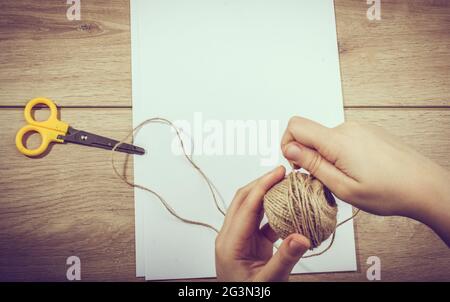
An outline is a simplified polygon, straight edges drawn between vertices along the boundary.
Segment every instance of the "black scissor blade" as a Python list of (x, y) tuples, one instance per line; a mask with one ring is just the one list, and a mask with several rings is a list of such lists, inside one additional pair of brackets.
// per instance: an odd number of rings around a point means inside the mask
[[(66, 142), (68, 142), (88, 146), (100, 148), (110, 150), (112, 150), (115, 145), (119, 143), (119, 141), (111, 139), (101, 136), (84, 131), (79, 130), (69, 127), (67, 134), (64, 136), (59, 137)], [(124, 143), (120, 145), (114, 150), (130, 154), (136, 154), (141, 155), (145, 154), (145, 149), (129, 144)]]

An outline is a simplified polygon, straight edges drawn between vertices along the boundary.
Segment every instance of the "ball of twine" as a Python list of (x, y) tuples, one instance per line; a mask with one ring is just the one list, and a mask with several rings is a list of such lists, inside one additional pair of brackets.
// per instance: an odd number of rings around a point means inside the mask
[(311, 250), (318, 246), (335, 232), (337, 225), (337, 206), (333, 196), (329, 190), (319, 181), (312, 176), (304, 173), (291, 172), (284, 180), (277, 184), (268, 191), (264, 197), (264, 210), (271, 227), (282, 240), (292, 233), (298, 233), (303, 235), (311, 241)]

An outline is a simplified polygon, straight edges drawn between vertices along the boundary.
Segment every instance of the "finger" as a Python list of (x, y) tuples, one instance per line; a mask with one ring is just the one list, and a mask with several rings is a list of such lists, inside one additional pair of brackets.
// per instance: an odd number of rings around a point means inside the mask
[(254, 180), (245, 186), (239, 189), (236, 193), (231, 204), (229, 206), (224, 219), (223, 228), (227, 227), (234, 216), (237, 210), (245, 199), (247, 198), (248, 194), (254, 185), (256, 184), (257, 180)]
[(341, 171), (334, 165), (321, 156), (317, 151), (294, 142), (286, 145), (283, 151), (285, 157), (296, 165), (305, 169), (312, 175), (318, 179), (340, 198), (344, 200), (348, 192), (357, 184), (355, 180)]
[(271, 173), (267, 174), (258, 180), (252, 189), (248, 194), (247, 198), (243, 201), (241, 206), (236, 213), (236, 223), (234, 228), (237, 232), (236, 235), (250, 235), (259, 228), (259, 225), (262, 218), (262, 204), (263, 198), (267, 191), (274, 185), (280, 181), (285, 177), (285, 168), (281, 166), (273, 170)]
[(322, 154), (326, 156), (328, 160), (335, 162), (335, 159), (328, 158), (332, 156), (328, 150), (332, 149), (331, 144), (332, 133), (332, 129), (326, 127), (320, 124), (308, 119), (300, 117), (294, 117), (289, 120), (288, 126), (282, 138), (281, 145), (283, 151), (286, 145), (293, 141), (299, 142), (301, 144), (317, 150)]
[(288, 279), (289, 275), (293, 268), (303, 255), (310, 247), (310, 243), (307, 238), (299, 234), (290, 234), (283, 242), (278, 250), (267, 263), (259, 273), (256, 281), (270, 282), (277, 281), (285, 281)]
[(231, 204), (227, 211), (222, 229), (226, 229), (230, 224), (239, 208), (247, 197), (249, 193), (257, 183), (261, 179), (272, 173), (275, 170), (279, 168), (278, 166), (277, 168), (254, 180), (245, 186), (239, 189), (236, 193)]
[(262, 235), (271, 242), (273, 243), (277, 241), (279, 238), (279, 237), (276, 233), (270, 226), (268, 223), (261, 227), (261, 231), (260, 229)]

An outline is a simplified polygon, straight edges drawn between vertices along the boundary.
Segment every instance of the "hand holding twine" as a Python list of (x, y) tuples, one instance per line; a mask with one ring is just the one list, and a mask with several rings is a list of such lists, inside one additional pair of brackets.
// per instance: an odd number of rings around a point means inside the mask
[[(327, 251), (333, 244), (337, 228), (357, 215), (359, 210), (349, 218), (336, 225), (337, 207), (333, 196), (325, 186), (312, 176), (303, 173), (291, 172), (284, 180), (276, 185), (267, 192), (264, 198), (264, 209), (273, 230), (283, 239), (293, 233), (301, 233), (311, 241), (311, 249), (315, 248), (332, 234), (332, 239), (328, 247), (318, 253), (302, 257), (306, 258), (320, 255)], [(227, 210), (222, 210), (218, 203), (218, 193), (215, 186), (203, 171), (186, 152), (179, 130), (173, 123), (166, 119), (155, 117), (144, 121), (127, 134), (128, 135), (113, 147), (111, 155), (111, 163), (114, 173), (124, 182), (130, 186), (144, 190), (157, 197), (170, 214), (184, 223), (206, 227), (218, 233), (216, 228), (210, 224), (181, 217), (160, 194), (151, 189), (128, 180), (124, 169), (123, 174), (118, 171), (115, 164), (114, 155), (118, 147), (145, 126), (154, 123), (164, 124), (174, 129), (185, 157), (191, 165), (205, 181), (209, 189), (216, 207), (224, 216)]]

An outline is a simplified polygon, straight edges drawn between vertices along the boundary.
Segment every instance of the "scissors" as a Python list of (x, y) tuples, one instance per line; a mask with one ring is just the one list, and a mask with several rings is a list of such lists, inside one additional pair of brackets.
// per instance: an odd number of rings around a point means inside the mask
[[(24, 126), (17, 132), (15, 141), (17, 149), (24, 155), (32, 157), (38, 156), (44, 153), (47, 149), (50, 143), (54, 142), (59, 143), (66, 143), (66, 142), (111, 150), (119, 141), (93, 134), (88, 132), (75, 129), (71, 127), (66, 123), (58, 119), (57, 114), (57, 107), (54, 102), (46, 98), (36, 98), (29, 101), (26, 106), (24, 111), (24, 115), (27, 125)], [(36, 132), (40, 134), (42, 139), (41, 145), (35, 149), (28, 149), (23, 142), (25, 134), (31, 132)], [(50, 110), (50, 117), (45, 121), (36, 121), (32, 116), (32, 108), (39, 104), (46, 105)], [(145, 154), (145, 149), (129, 144), (123, 143), (114, 150), (130, 154), (136, 154), (141, 155)]]

